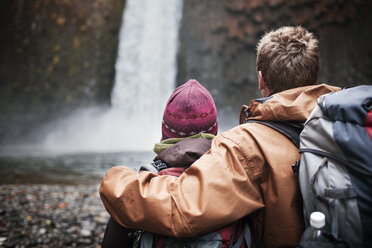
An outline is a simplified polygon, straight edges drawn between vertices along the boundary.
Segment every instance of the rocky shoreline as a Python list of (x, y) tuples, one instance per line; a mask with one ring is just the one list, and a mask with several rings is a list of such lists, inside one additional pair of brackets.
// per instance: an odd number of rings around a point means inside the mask
[(98, 190), (99, 184), (92, 185), (0, 185), (0, 247), (92, 247), (99, 248), (104, 234), (105, 227), (109, 217), (99, 197)]

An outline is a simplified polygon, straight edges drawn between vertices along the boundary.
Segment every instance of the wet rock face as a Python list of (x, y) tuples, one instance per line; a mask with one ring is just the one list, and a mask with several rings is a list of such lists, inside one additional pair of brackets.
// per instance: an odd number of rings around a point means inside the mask
[(229, 12), (227, 8), (227, 1), (202, 1), (193, 0), (184, 2), (183, 17), (180, 29), (180, 42), (178, 58), (178, 73), (177, 82), (180, 84), (184, 82), (189, 78), (196, 78), (211, 91), (219, 110), (224, 106), (234, 106), (233, 109), (239, 108), (243, 102), (258, 95), (255, 68), (255, 50), (253, 45), (233, 37), (235, 31), (235, 27), (231, 28), (231, 23), (238, 19), (238, 15)]
[(86, 1), (64, 0), (37, 0), (33, 1), (22, 0), (18, 1), (0, 1), (0, 8), (1, 15), (0, 24), (0, 50), (1, 54), (0, 59), (0, 139), (7, 134), (9, 125), (11, 127), (22, 121), (24, 126), (13, 130), (13, 135), (23, 135), (28, 126), (33, 126), (62, 115), (68, 114), (74, 109), (94, 104), (109, 104), (115, 70), (114, 66), (116, 58), (119, 32), (125, 0), (98, 0)]
[(229, 105), (239, 109), (240, 104), (245, 104), (252, 98), (259, 96), (259, 92), (257, 88), (257, 78), (255, 69), (256, 43), (265, 32), (284, 25), (301, 25), (311, 30), (320, 39), (321, 63), (319, 82), (344, 86), (371, 83), (372, 50), (370, 43), (372, 36), (369, 31), (371, 20), (372, 1), (346, 0), (339, 1), (331, 0), (322, 1), (306, 0), (295, 1), (275, 0), (263, 0), (205, 1), (189, 0), (184, 2), (183, 17), (180, 36), (180, 48), (178, 58), (178, 64), (179, 68), (177, 81), (179, 85), (189, 78), (196, 78), (210, 89), (216, 100), (218, 108)]

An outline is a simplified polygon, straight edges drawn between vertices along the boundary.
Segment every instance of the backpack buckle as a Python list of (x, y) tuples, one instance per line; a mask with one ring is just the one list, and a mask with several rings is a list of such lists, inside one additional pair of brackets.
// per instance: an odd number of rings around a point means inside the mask
[(300, 160), (298, 160), (292, 165), (292, 169), (295, 175), (298, 175), (299, 171), (300, 164)]
[(369, 98), (365, 100), (362, 105), (367, 112), (371, 110), (372, 108), (372, 99), (370, 98)]
[(140, 243), (142, 235), (143, 235), (143, 231), (139, 230), (138, 230), (133, 233), (131, 233), (132, 237), (129, 237), (133, 239), (134, 239), (133, 246), (133, 248), (138, 248), (140, 247)]
[(164, 169), (167, 169), (168, 168), (167, 164), (160, 160), (157, 160), (152, 163), (151, 164), (154, 168), (155, 166), (155, 169), (159, 172)]

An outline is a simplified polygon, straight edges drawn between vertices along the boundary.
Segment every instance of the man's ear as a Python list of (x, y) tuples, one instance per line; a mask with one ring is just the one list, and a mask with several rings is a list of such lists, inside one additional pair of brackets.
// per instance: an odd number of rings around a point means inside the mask
[(266, 87), (266, 85), (264, 81), (263, 76), (261, 71), (258, 71), (259, 84), (259, 88), (261, 91), (265, 89)]
[(265, 82), (261, 71), (258, 71), (259, 84), (259, 88), (263, 97), (268, 97), (271, 93), (271, 92), (268, 88)]

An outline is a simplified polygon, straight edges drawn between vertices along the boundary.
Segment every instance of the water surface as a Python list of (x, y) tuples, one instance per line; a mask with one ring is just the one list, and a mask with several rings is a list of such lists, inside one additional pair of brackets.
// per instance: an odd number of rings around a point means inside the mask
[(114, 153), (84, 153), (59, 155), (31, 154), (20, 154), (0, 153), (0, 184), (92, 184), (99, 183), (107, 171), (114, 166), (125, 165), (136, 170), (143, 164), (150, 163), (155, 156), (154, 152), (118, 152)]

